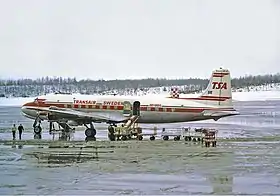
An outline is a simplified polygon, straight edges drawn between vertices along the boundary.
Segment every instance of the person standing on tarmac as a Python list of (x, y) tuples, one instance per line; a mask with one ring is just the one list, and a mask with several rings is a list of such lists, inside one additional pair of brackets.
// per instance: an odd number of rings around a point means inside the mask
[(22, 133), (24, 129), (24, 128), (21, 123), (18, 127), (19, 135), (19, 140), (21, 140)]
[(17, 139), (16, 138), (16, 126), (17, 125), (13, 124), (12, 131), (13, 140)]

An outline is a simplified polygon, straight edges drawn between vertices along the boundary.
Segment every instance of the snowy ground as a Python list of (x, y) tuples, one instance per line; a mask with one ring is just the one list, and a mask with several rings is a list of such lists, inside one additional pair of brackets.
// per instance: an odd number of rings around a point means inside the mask
[[(233, 100), (236, 101), (257, 101), (276, 100), (280, 100), (280, 91), (274, 90), (270, 90), (272, 91), (260, 91), (240, 92), (233, 92)], [(25, 103), (28, 102), (29, 102), (34, 100), (33, 96), (32, 98), (28, 97), (29, 98), (0, 98), (0, 106), (20, 106)], [(166, 93), (154, 93), (146, 95), (144, 96), (162, 96), (160, 97), (168, 96), (168, 93), (164, 92)], [(179, 96), (184, 97), (195, 97), (201, 95), (199, 94), (182, 94)]]

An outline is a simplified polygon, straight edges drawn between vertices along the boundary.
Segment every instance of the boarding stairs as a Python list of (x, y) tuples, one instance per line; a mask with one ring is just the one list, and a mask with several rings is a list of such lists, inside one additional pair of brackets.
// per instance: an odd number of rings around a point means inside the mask
[(124, 125), (124, 128), (129, 129), (130, 128), (136, 123), (140, 116), (136, 115), (132, 115)]
[(137, 120), (138, 120), (140, 116), (138, 115), (131, 115), (133, 116), (129, 117), (125, 124), (123, 124), (119, 127), (115, 127), (115, 135), (118, 136), (128, 136), (137, 135), (137, 124), (138, 126)]

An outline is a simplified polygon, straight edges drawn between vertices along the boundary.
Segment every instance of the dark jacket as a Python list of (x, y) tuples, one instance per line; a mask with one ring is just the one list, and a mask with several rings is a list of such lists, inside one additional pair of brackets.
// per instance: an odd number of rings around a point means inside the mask
[(19, 132), (22, 132), (24, 129), (22, 125), (19, 125), (18, 128)]

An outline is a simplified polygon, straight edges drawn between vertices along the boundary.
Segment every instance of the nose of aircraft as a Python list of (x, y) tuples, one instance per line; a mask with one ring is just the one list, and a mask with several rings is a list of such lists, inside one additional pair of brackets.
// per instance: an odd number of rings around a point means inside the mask
[(36, 115), (36, 111), (31, 109), (30, 106), (33, 104), (30, 102), (23, 104), (21, 108), (21, 111), (24, 116), (31, 117), (31, 118), (35, 116), (33, 115)]
[(24, 114), (28, 113), (27, 104), (28, 103), (26, 103), (22, 105), (21, 108), (21, 112)]

